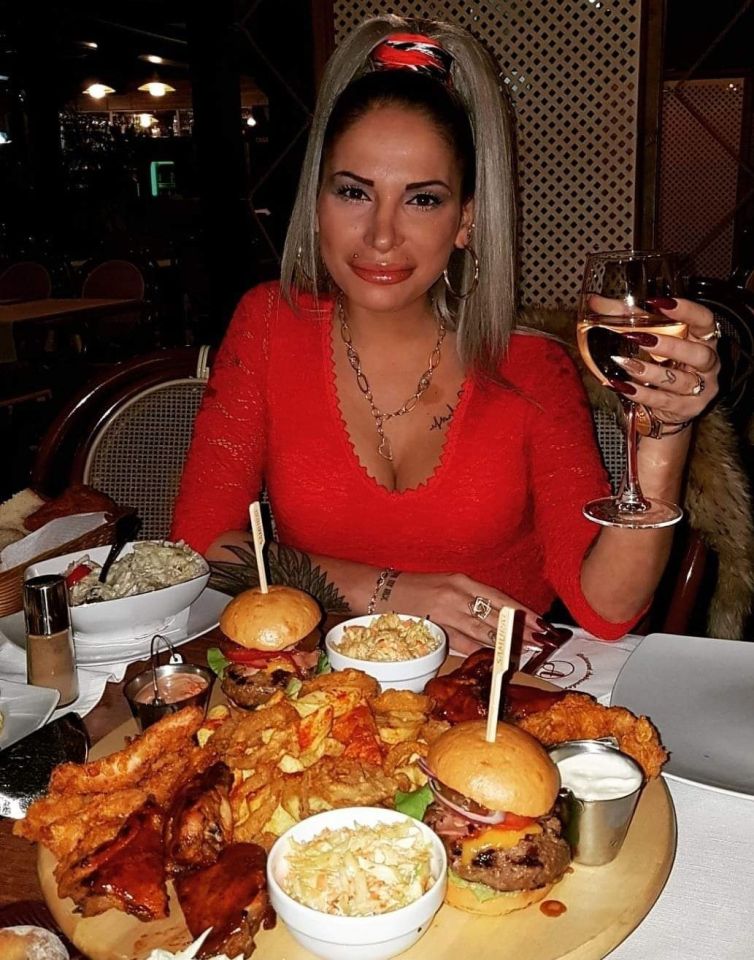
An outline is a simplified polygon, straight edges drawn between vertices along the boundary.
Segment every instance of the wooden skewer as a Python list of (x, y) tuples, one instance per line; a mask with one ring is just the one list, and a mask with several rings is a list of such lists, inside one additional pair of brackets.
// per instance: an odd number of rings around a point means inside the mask
[(502, 679), (509, 666), (515, 612), (515, 608), (503, 606), (500, 610), (498, 620), (488, 710), (486, 737), (486, 742), (494, 742), (496, 738), (501, 691)]
[(262, 593), (269, 593), (268, 586), (263, 555), (263, 550), (265, 542), (265, 538), (260, 505), (259, 501), (255, 501), (249, 505), (249, 513), (257, 566), (258, 572), (260, 589)]

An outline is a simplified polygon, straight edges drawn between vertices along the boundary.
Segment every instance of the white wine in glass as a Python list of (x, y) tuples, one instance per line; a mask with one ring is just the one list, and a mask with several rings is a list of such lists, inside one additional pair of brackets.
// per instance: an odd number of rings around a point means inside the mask
[[(577, 317), (577, 341), (580, 353), (588, 369), (603, 386), (630, 382), (631, 376), (612, 358), (619, 357), (663, 365), (670, 363), (662, 357), (652, 354), (647, 347), (623, 335), (632, 332), (687, 338), (687, 324), (669, 319), (657, 309), (660, 303), (683, 293), (678, 264), (674, 256), (652, 251), (617, 251), (590, 255), (587, 261)], [(674, 524), (682, 518), (682, 511), (678, 505), (654, 498), (650, 500), (643, 496), (639, 481), (637, 463), (637, 405), (619, 393), (624, 408), (626, 428), (626, 468), (617, 496), (600, 498), (586, 504), (582, 511), (591, 520), (602, 525), (632, 528), (656, 528)]]

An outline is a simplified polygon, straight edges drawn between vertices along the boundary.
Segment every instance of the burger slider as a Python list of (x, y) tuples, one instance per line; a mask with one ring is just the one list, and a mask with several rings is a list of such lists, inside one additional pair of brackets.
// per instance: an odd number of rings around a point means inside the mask
[(256, 587), (240, 593), (227, 605), (220, 618), (220, 628), (224, 636), (220, 649), (208, 651), (208, 664), (222, 678), (222, 689), (228, 698), (239, 707), (254, 708), (266, 702), (278, 690), (285, 690), (292, 679), (306, 679), (316, 672), (320, 656), (319, 651), (321, 611), (315, 600), (303, 591), (283, 585), (270, 585), (266, 594)]
[(544, 899), (569, 866), (571, 850), (561, 835), (561, 825), (553, 811), (559, 788), (559, 771), (534, 737), (511, 725), (499, 722), (495, 742), (487, 742), (485, 721), (467, 721), (454, 726), (432, 742), (425, 764), (434, 798), (423, 819), (439, 835), (445, 845), (449, 865), (447, 903), (463, 910), (498, 917)]

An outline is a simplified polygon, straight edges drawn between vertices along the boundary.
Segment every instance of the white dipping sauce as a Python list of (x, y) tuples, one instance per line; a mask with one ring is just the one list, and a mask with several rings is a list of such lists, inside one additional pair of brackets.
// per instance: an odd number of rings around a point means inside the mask
[(627, 796), (639, 788), (642, 781), (642, 774), (618, 752), (601, 752), (597, 753), (581, 752), (562, 759), (557, 762), (562, 787), (569, 789), (577, 798), (585, 801), (598, 800), (607, 800)]

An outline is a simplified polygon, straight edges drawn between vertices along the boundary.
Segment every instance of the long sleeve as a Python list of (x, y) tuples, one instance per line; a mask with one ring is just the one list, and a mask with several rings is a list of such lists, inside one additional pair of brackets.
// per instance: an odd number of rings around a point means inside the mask
[(227, 529), (244, 529), (248, 524), (248, 504), (257, 499), (263, 483), (266, 447), (265, 417), (268, 350), (268, 324), (277, 290), (274, 285), (263, 285), (245, 294), (237, 307), (212, 368), (204, 399), (197, 417), (173, 516), (172, 537), (182, 539), (203, 553), (218, 535)]
[(623, 623), (607, 622), (591, 608), (581, 590), (580, 579), (583, 560), (600, 528), (582, 516), (582, 505), (596, 496), (609, 495), (609, 483), (594, 438), (593, 420), (583, 387), (573, 363), (559, 344), (548, 341), (544, 344), (543, 373), (537, 391), (538, 406), (532, 405), (530, 425), (530, 461), (537, 529), (543, 543), (545, 575), (578, 623), (587, 630), (606, 640), (616, 640), (630, 629), (639, 617)]

